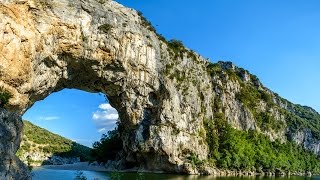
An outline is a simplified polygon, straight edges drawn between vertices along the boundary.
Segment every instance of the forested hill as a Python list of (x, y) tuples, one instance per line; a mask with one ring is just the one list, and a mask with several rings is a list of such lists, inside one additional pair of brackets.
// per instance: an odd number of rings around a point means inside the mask
[(49, 159), (53, 156), (57, 156), (62, 157), (66, 159), (70, 159), (71, 158), (76, 159), (80, 158), (81, 161), (87, 161), (91, 158), (89, 157), (91, 149), (87, 147), (72, 141), (59, 135), (53, 133), (43, 128), (37, 126), (28, 121), (24, 121), (23, 139), (19, 149), (17, 153), (18, 157), (26, 163), (36, 164), (38, 165), (49, 162), (45, 160)]

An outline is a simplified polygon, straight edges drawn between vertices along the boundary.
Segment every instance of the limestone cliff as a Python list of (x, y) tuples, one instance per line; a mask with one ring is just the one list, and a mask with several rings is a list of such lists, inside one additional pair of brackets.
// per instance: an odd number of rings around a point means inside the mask
[[(195, 150), (202, 159), (206, 158), (208, 149), (203, 139), (197, 135), (204, 116), (201, 112), (200, 103), (208, 107), (213, 95), (211, 91), (210, 78), (207, 73), (203, 73), (207, 63), (199, 56), (193, 53), (181, 52), (175, 52), (151, 30), (149, 24), (134, 10), (126, 8), (113, 1), (107, 1), (102, 4), (96, 1), (36, 1), (13, 1), (1, 2), (0, 33), (2, 37), (0, 42), (1, 58), (0, 72), (1, 76), (1, 85), (13, 94), (7, 109), (22, 113), (35, 102), (48, 96), (51, 92), (60, 90), (64, 88), (76, 88), (92, 92), (101, 92), (105, 93), (113, 106), (118, 110), (123, 127), (122, 137), (124, 142), (123, 166), (129, 166), (138, 162), (139, 166), (154, 169), (183, 172), (186, 153)], [(165, 74), (172, 64), (174, 70), (181, 71), (195, 78), (194, 83), (189, 90), (175, 87), (181, 82)], [(203, 95), (209, 99), (203, 101), (197, 96), (205, 86), (208, 90)], [(184, 60), (175, 60), (178, 54)], [(208, 111), (207, 115), (213, 112)]]
[(16, 157), (16, 153), (19, 147), (21, 140), (21, 133), (23, 125), (22, 121), (20, 116), (14, 113), (11, 113), (5, 110), (0, 108), (0, 137), (1, 141), (0, 148), (0, 179), (7, 180), (24, 180), (30, 178), (27, 167)]
[[(136, 166), (150, 170), (161, 170), (169, 172), (190, 173), (198, 173), (197, 169), (192, 166), (189, 157), (195, 154), (201, 161), (207, 158), (209, 149), (207, 145), (204, 124), (219, 114), (235, 128), (243, 130), (255, 130), (267, 135), (273, 140), (278, 139), (285, 141), (289, 137), (319, 154), (319, 141), (314, 137), (318, 130), (313, 124), (300, 128), (299, 123), (291, 127), (292, 122), (301, 122), (305, 117), (296, 110), (296, 106), (281, 98), (263, 86), (256, 77), (244, 70), (236, 67), (231, 62), (212, 64), (196, 53), (186, 48), (178, 41), (167, 42), (155, 32), (151, 24), (134, 10), (125, 7), (113, 1), (77, 0), (2, 0), (0, 6), (0, 86), (11, 92), (13, 96), (6, 108), (11, 111), (23, 113), (35, 102), (46, 97), (51, 93), (66, 88), (75, 88), (92, 92), (101, 92), (106, 94), (112, 106), (118, 110), (121, 123), (119, 128), (123, 142), (123, 150), (117, 164), (118, 168), (128, 168)], [(309, 109), (314, 121), (318, 122), (319, 114)], [(252, 99), (246, 94), (255, 93)], [(212, 169), (206, 173), (215, 173)], [(21, 131), (17, 131), (16, 135), (20, 135)], [(1, 166), (6, 162), (1, 161)]]

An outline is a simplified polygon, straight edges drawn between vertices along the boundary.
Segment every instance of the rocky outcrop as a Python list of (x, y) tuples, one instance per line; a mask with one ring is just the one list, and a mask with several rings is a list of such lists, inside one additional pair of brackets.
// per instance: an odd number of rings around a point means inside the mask
[[(53, 92), (66, 88), (75, 88), (91, 92), (102, 92), (107, 96), (112, 106), (117, 109), (121, 120), (119, 128), (123, 142), (123, 151), (119, 153), (121, 158), (117, 164), (117, 168), (130, 168), (134, 166), (150, 170), (160, 170), (168, 172), (191, 173), (199, 172), (192, 164), (189, 157), (195, 154), (197, 159), (206, 160), (209, 151), (205, 140), (206, 134), (204, 127), (204, 121), (213, 119), (217, 115), (222, 117), (235, 128), (243, 130), (256, 130), (269, 136), (271, 140), (278, 139), (285, 141), (287, 132), (295, 132), (288, 129), (287, 116), (283, 113), (298, 115), (286, 108), (284, 101), (262, 85), (256, 77), (229, 62), (223, 62), (212, 64), (194, 52), (186, 48), (178, 41), (167, 42), (153, 31), (153, 27), (134, 10), (125, 7), (113, 1), (77, 0), (4, 0), (0, 4), (0, 86), (11, 92), (13, 96), (6, 108), (13, 112), (23, 113), (37, 101), (43, 99)], [(252, 103), (245, 101), (246, 92), (252, 92), (252, 87), (259, 94), (259, 98), (252, 109)], [(271, 125), (260, 120), (266, 118), (273, 121)], [(13, 149), (4, 149), (4, 153), (14, 154)], [(204, 169), (208, 173), (215, 173), (214, 169)], [(17, 130), (14, 135), (18, 137), (22, 131)], [(19, 163), (17, 159), (13, 159), (13, 163)], [(8, 128), (5, 123), (1, 128)], [(2, 172), (9, 171), (5, 168)], [(0, 161), (2, 167), (4, 161)], [(1, 140), (1, 144), (6, 143)]]
[(28, 164), (33, 167), (37, 166), (46, 165), (61, 165), (79, 163), (80, 161), (80, 157), (72, 157), (68, 158), (57, 156), (50, 154), (46, 154), (42, 152), (27, 152), (20, 156), (19, 157), (19, 158), (23, 163)]
[(0, 108), (0, 137), (1, 141), (0, 148), (0, 179), (7, 180), (26, 180), (30, 178), (27, 167), (17, 158), (15, 154), (19, 147), (21, 140), (21, 133), (23, 125), (22, 121), (20, 116), (16, 114), (8, 112), (5, 110)]
[(301, 130), (291, 134), (293, 136), (292, 139), (295, 143), (301, 145), (307, 149), (308, 149), (314, 152), (314, 153), (319, 155), (320, 153), (320, 140), (314, 136), (310, 130), (311, 129), (304, 129), (302, 130)]
[(75, 158), (65, 158), (57, 156), (53, 156), (51, 157), (47, 160), (44, 163), (44, 164), (49, 165), (60, 165), (71, 164), (78, 163), (80, 162), (80, 158), (79, 157)]
[[(212, 94), (209, 76), (204, 71), (207, 62), (201, 57), (194, 53), (187, 51), (178, 55), (150, 29), (150, 25), (134, 10), (126, 8), (113, 1), (106, 1), (102, 4), (94, 0), (85, 1), (77, 0), (56, 0), (52, 1), (24, 0), (9, 0), (1, 2), (0, 19), (0, 33), (1, 37), (0, 46), (0, 85), (12, 93), (13, 97), (7, 107), (8, 110), (23, 113), (35, 102), (46, 97), (51, 93), (66, 88), (75, 88), (92, 92), (101, 92), (106, 94), (112, 106), (118, 110), (120, 117), (124, 149), (119, 167), (128, 167), (135, 165), (152, 170), (163, 170), (175, 172), (185, 172), (186, 157), (193, 151), (202, 159), (206, 158), (208, 149), (199, 133), (204, 116), (210, 115), (211, 111), (205, 114), (201, 115), (201, 106), (210, 106)], [(181, 79), (171, 78), (168, 74), (174, 74), (173, 70), (182, 71), (193, 78), (193, 82), (182, 83)], [(175, 68), (170, 69), (171, 64), (176, 63)], [(209, 98), (204, 101), (198, 95)]]

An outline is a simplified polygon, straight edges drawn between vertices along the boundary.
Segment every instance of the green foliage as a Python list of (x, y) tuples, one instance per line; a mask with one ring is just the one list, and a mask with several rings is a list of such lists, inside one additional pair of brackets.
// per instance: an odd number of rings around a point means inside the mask
[(169, 41), (168, 42), (168, 46), (172, 52), (174, 56), (174, 57), (176, 60), (179, 56), (182, 60), (183, 56), (183, 53), (187, 52), (187, 51), (182, 42), (183, 41), (172, 39)]
[(227, 69), (226, 72), (226, 73), (231, 80), (235, 81), (239, 81), (240, 82), (241, 81), (239, 76), (235, 71), (231, 69)]
[(207, 67), (207, 71), (209, 75), (213, 77), (213, 76), (222, 72), (222, 69), (221, 64), (217, 63), (212, 63), (210, 61)]
[(145, 180), (146, 178), (145, 179), (145, 174), (140, 172), (141, 173), (137, 173), (137, 175), (136, 180)]
[(115, 129), (111, 131), (110, 130), (107, 134), (103, 134), (102, 138), (98, 141), (93, 144), (93, 148), (91, 153), (93, 158), (97, 161), (100, 162), (106, 162), (109, 160), (115, 160), (117, 155), (122, 149), (123, 144), (117, 129)]
[(166, 64), (166, 67), (164, 71), (165, 75), (168, 75), (170, 72), (172, 68), (173, 70), (174, 64)]
[(190, 160), (193, 167), (200, 167), (203, 163), (204, 162), (200, 160), (196, 154), (192, 153), (191, 153), (189, 157), (186, 158), (189, 160)]
[(214, 162), (220, 168), (240, 170), (252, 170), (253, 166), (255, 169), (275, 171), (277, 169), (294, 172), (301, 172), (310, 171), (314, 173), (320, 173), (320, 162), (318, 157), (311, 152), (303, 149), (302, 147), (290, 142), (282, 143), (278, 141), (272, 142), (265, 136), (254, 131), (247, 132), (234, 129), (226, 122), (221, 119), (216, 120), (206, 120), (207, 142), (210, 150), (209, 159)]
[(110, 178), (112, 180), (121, 180), (123, 176), (123, 174), (118, 171), (113, 171), (112, 173), (111, 171)]
[(91, 149), (85, 146), (75, 143), (70, 140), (63, 137), (50, 132), (44, 129), (34, 125), (28, 121), (24, 121), (24, 128), (23, 133), (24, 137), (20, 147), (17, 153), (18, 156), (20, 156), (25, 152), (36, 151), (52, 154), (63, 157), (80, 157), (80, 161), (86, 161), (91, 160), (91, 157), (89, 156)]
[(261, 95), (259, 90), (251, 85), (247, 84), (243, 84), (241, 87), (241, 88), (240, 92), (236, 94), (236, 98), (251, 110), (256, 108), (257, 103), (261, 100)]
[(27, 158), (27, 167), (30, 172), (32, 171), (33, 167), (31, 165), (32, 160), (31, 160), (29, 156)]
[(114, 27), (112, 25), (108, 24), (104, 24), (100, 26), (99, 25), (98, 29), (103, 32), (107, 34), (108, 32), (109, 34), (109, 31)]
[(177, 81), (179, 83), (183, 82), (187, 79), (186, 74), (184, 71), (180, 71), (176, 70), (175, 71), (171, 73), (169, 77), (170, 79), (174, 79), (174, 77)]
[(255, 83), (260, 82), (259, 78), (255, 75), (250, 74), (250, 78), (252, 82), (253, 81)]
[(257, 88), (250, 84), (242, 83), (241, 84), (241, 88), (240, 92), (236, 94), (236, 98), (246, 106), (253, 114), (259, 128), (265, 131), (273, 129), (274, 130), (279, 130), (283, 128), (284, 128), (284, 123), (280, 121), (276, 121), (274, 117), (267, 111), (261, 112), (256, 110), (261, 100), (267, 104), (267, 108), (274, 107), (274, 102), (273, 104), (272, 98), (270, 94), (264, 90), (257, 89)]
[(169, 47), (178, 51), (183, 50), (186, 48), (184, 46), (182, 42), (183, 41), (172, 39), (169, 41), (168, 42)]
[[(187, 57), (192, 59), (196, 61), (197, 57), (194, 51), (190, 50), (187, 50), (181, 41), (179, 40), (171, 39), (173, 40), (168, 41), (160, 34), (158, 34), (155, 28), (149, 20), (148, 20), (144, 17), (142, 12), (138, 11), (138, 14), (140, 17), (142, 25), (150, 31), (154, 32), (157, 35), (158, 39), (167, 44), (168, 46), (171, 50), (170, 54), (174, 56), (174, 57), (176, 60), (179, 56), (182, 60), (183, 56), (183, 54), (187, 52)], [(147, 35), (147, 39), (151, 37)]]
[(259, 90), (260, 96), (261, 99), (269, 105), (272, 106), (273, 104), (272, 100), (272, 96), (270, 94), (263, 90)]
[(12, 94), (8, 91), (1, 87), (0, 88), (0, 108), (4, 108), (7, 104), (8, 103), (10, 98), (12, 98)]
[(137, 11), (137, 12), (141, 19), (142, 25), (148, 29), (150, 31), (154, 32), (157, 36), (159, 39), (160, 40), (166, 43), (167, 43), (166, 39), (160, 34), (158, 34), (155, 28), (149, 20), (148, 20), (144, 17), (142, 12), (141, 11)]
[(317, 112), (313, 110), (308, 107), (298, 105), (294, 105), (290, 108), (292, 108), (291, 112), (283, 109), (281, 113), (285, 115), (286, 120), (289, 127), (289, 135), (291, 134), (290, 133), (306, 129), (309, 129), (314, 137), (318, 140), (320, 140), (320, 116)]
[[(241, 170), (269, 170), (274, 171), (278, 169), (285, 171), (298, 171), (302, 172), (309, 171), (316, 173), (320, 173), (320, 164), (319, 157), (292, 142), (280, 143), (279, 141), (271, 142), (268, 137), (253, 131), (245, 132), (234, 129), (226, 122), (223, 112), (223, 107), (217, 97), (212, 108), (214, 115), (211, 119), (204, 119), (204, 126), (206, 131), (205, 138), (209, 148), (208, 162), (221, 168)], [(228, 64), (224, 65), (219, 63), (209, 63), (207, 67), (207, 73), (213, 77), (218, 76), (223, 82), (230, 80), (240, 83), (240, 92), (236, 94), (236, 99), (240, 102), (252, 113), (257, 124), (260, 129), (267, 132), (273, 130), (277, 132), (284, 129), (286, 124), (288, 125), (287, 137), (290, 139), (292, 134), (298, 131), (310, 130), (316, 139), (320, 139), (320, 115), (314, 109), (307, 107), (293, 104), (285, 100), (281, 99), (278, 95), (270, 93), (267, 89), (263, 88), (258, 78), (242, 68), (228, 68)], [(281, 115), (287, 122), (278, 121), (274, 116), (274, 111), (279, 111)], [(283, 109), (276, 104), (273, 99), (273, 94), (278, 101), (287, 105), (287, 109)], [(224, 87), (218, 84), (212, 84), (216, 88), (224, 92)], [(266, 103), (266, 111), (260, 107), (262, 102)], [(244, 81), (245, 77), (249, 74), (251, 81)]]
[(267, 131), (271, 129), (278, 130), (282, 129), (284, 126), (283, 122), (280, 121), (276, 121), (274, 118), (270, 113), (266, 112), (255, 113), (255, 119), (257, 124), (262, 130)]
[(196, 61), (197, 59), (196, 53), (192, 50), (191, 50), (189, 51), (188, 52), (187, 57), (192, 59), (192, 60)]
[(147, 28), (147, 29), (156, 33), (156, 29), (154, 27), (151, 22), (144, 17), (142, 12), (141, 11), (137, 11), (139, 16), (140, 16), (142, 23), (143, 26)]

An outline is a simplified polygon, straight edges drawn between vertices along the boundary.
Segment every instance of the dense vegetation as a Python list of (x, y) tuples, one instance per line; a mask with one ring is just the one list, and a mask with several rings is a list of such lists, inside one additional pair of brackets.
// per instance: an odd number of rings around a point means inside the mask
[(106, 162), (109, 160), (115, 160), (118, 153), (122, 150), (122, 146), (123, 144), (119, 134), (118, 129), (113, 129), (115, 130), (108, 131), (108, 133), (107, 134), (103, 134), (101, 139), (93, 144), (93, 148), (91, 154), (91, 155), (93, 158), (95, 160), (100, 163), (101, 162)]
[(259, 172), (268, 170), (273, 171), (278, 170), (296, 172), (301, 172), (310, 171), (316, 173), (320, 173), (320, 159), (314, 154), (291, 142), (282, 143), (278, 141), (273, 142), (267, 137), (254, 131), (249, 131), (247, 132), (234, 129), (225, 121), (220, 117), (215, 118), (217, 119), (205, 121), (205, 125), (207, 133), (207, 141), (210, 150), (209, 161), (220, 168), (240, 170), (253, 170)]
[[(257, 124), (259, 128), (265, 131), (273, 130), (278, 131), (284, 128), (284, 124), (280, 121), (276, 121), (272, 114), (268, 111), (270, 108), (274, 108), (275, 104), (273, 103), (272, 98), (270, 94), (264, 90), (258, 89), (251, 84), (249, 84), (241, 83), (241, 89), (239, 93), (237, 94), (236, 98), (246, 106), (252, 113), (253, 114)], [(265, 111), (261, 111), (256, 107), (259, 106), (260, 101), (266, 103), (267, 110)]]
[[(256, 131), (242, 131), (232, 128), (225, 119), (222, 103), (217, 97), (213, 106), (214, 114), (213, 118), (204, 120), (205, 133), (200, 133), (206, 140), (210, 151), (207, 160), (201, 161), (196, 154), (191, 152), (188, 158), (193, 166), (200, 168), (207, 163), (222, 169), (243, 170), (261, 172), (271, 171), (272, 172), (280, 171), (285, 172), (299, 172), (303, 173), (307, 171), (315, 173), (320, 173), (320, 159), (313, 152), (306, 150), (302, 147), (290, 141), (284, 142), (277, 141), (272, 141), (266, 136)], [(252, 112), (257, 123), (261, 130), (266, 131), (274, 130), (277, 131), (285, 128), (285, 124), (276, 120), (268, 110), (270, 108), (278, 108), (281, 114), (286, 116), (286, 122), (290, 129), (296, 129), (310, 128), (315, 136), (319, 135), (320, 116), (317, 112), (310, 108), (291, 104), (290, 111), (286, 109), (281, 109), (273, 100), (272, 94), (261, 86), (256, 76), (250, 75), (251, 83), (242, 81), (243, 69), (237, 69), (234, 71), (222, 69), (221, 65), (217, 64), (209, 64), (208, 73), (212, 75), (227, 76), (231, 79), (239, 82), (241, 87), (240, 92), (236, 95), (236, 99)], [(100, 141), (94, 144), (92, 154), (97, 161), (102, 162), (106, 162), (109, 160), (114, 160), (122, 147), (122, 142), (119, 136), (117, 128), (102, 137)], [(171, 48), (176, 49), (181, 48), (181, 42), (176, 41), (171, 43)], [(258, 108), (260, 102), (266, 103), (267, 108), (264, 112)], [(215, 86), (223, 90), (223, 87), (215, 84)]]
[(21, 144), (20, 148), (16, 154), (21, 157), (23, 153), (28, 152), (42, 152), (42, 153), (55, 155), (63, 157), (80, 157), (80, 161), (87, 161), (91, 159), (89, 155), (90, 155), (91, 149), (85, 146), (81, 145), (63, 137), (56, 134), (50, 132), (44, 129), (34, 125), (28, 121), (24, 121), (24, 125), (23, 140)]
[[(277, 140), (273, 142), (266, 136), (256, 131), (242, 131), (234, 129), (226, 122), (222, 104), (219, 97), (215, 99), (213, 109), (215, 113), (213, 119), (204, 121), (206, 132), (206, 140), (210, 150), (208, 161), (212, 164), (220, 168), (227, 169), (241, 170), (270, 171), (280, 170), (282, 171), (301, 172), (310, 171), (316, 173), (320, 173), (320, 159), (315, 154), (292, 142), (290, 136), (295, 132), (301, 130), (309, 129), (316, 139), (320, 139), (320, 116), (314, 109), (307, 107), (293, 104), (275, 94), (263, 87), (258, 78), (242, 68), (232, 68), (226, 66), (222, 67), (222, 63), (210, 63), (207, 67), (207, 73), (213, 77), (218, 76), (224, 82), (231, 80), (240, 85), (240, 90), (236, 95), (236, 99), (240, 102), (252, 113), (257, 124), (260, 129), (265, 132), (269, 132), (273, 130), (277, 132), (288, 127), (287, 136), (289, 141), (282, 143)], [(276, 120), (271, 111), (276, 109), (284, 117), (286, 125), (282, 121)], [(203, 163), (191, 155), (191, 158), (195, 165), (199, 166)], [(221, 91), (224, 91), (224, 87), (218, 84), (212, 84)], [(266, 109), (260, 109), (261, 103), (266, 104)], [(278, 101), (286, 105), (281, 107), (275, 102)], [(244, 74), (251, 79), (247, 81), (244, 80)]]
[[(305, 129), (309, 129), (312, 134), (316, 139), (320, 140), (320, 116), (318, 112), (309, 107), (298, 105), (294, 105), (288, 102), (287, 103), (292, 107), (290, 107), (290, 111), (284, 111), (282, 112), (286, 117), (290, 132), (294, 132)], [(289, 134), (289, 138), (290, 140), (290, 136)]]

